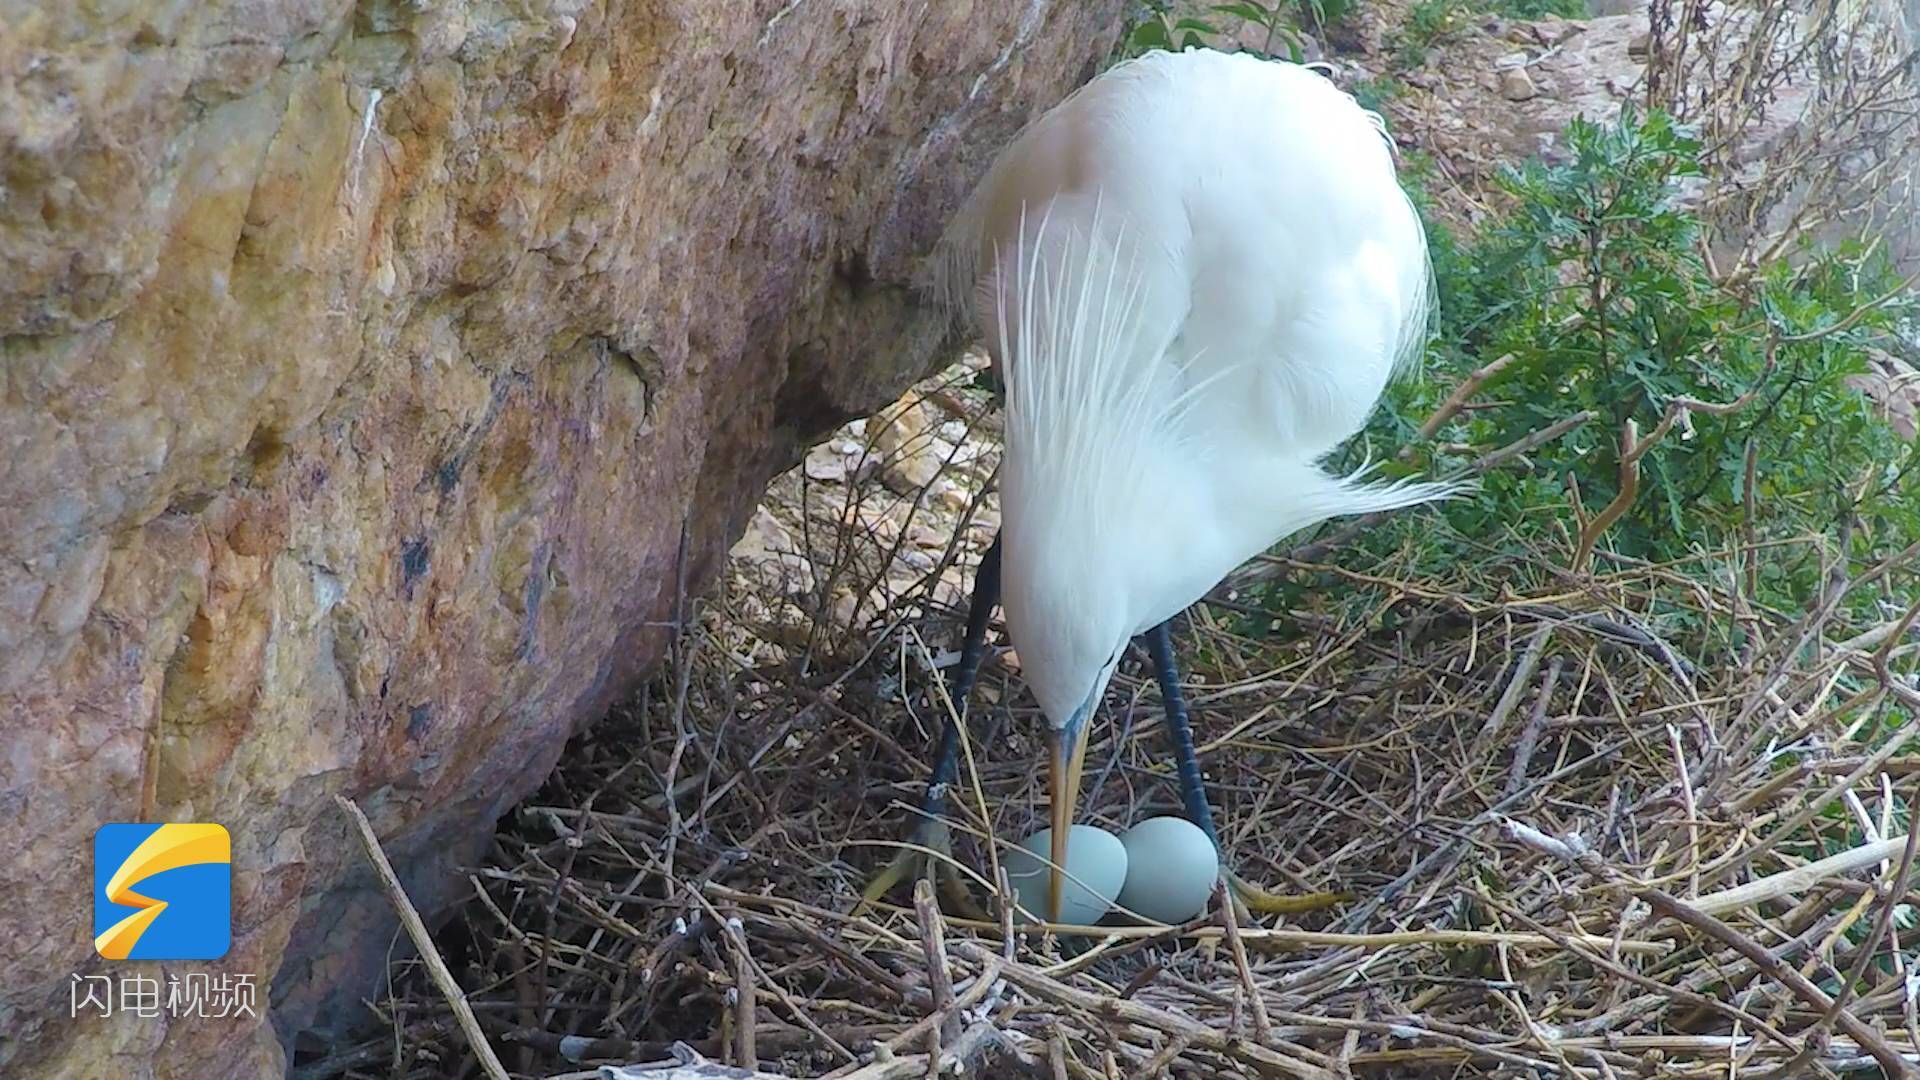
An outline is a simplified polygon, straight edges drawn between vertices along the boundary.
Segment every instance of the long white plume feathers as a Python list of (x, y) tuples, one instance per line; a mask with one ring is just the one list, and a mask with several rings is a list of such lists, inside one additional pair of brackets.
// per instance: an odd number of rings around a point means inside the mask
[[(996, 317), (994, 340), (1006, 394), (1007, 498), (1025, 510), (1068, 515), (1112, 515), (1115, 501), (1133, 499), (1145, 477), (1157, 474), (1150, 456), (1170, 454), (1205, 462), (1221, 452), (1191, 413), (1220, 382), (1245, 372), (1250, 363), (1220, 366), (1205, 379), (1188, 381), (1169, 361), (1165, 348), (1174, 328), (1148, 326), (1142, 307), (1146, 286), (1139, 246), (1096, 199), (1084, 230), (1054, 219), (1052, 203), (1032, 222), (1023, 207), (1011, 251), (999, 248), (978, 302)], [(1343, 477), (1325, 473), (1314, 460), (1285, 461), (1263, 458), (1261, 481), (1278, 516), (1258, 547), (1333, 517), (1399, 509), (1460, 494), (1466, 486), (1445, 482), (1366, 483), (1370, 463)]]
[(1054, 221), (1051, 205), (1032, 223), (1024, 206), (1011, 250), (997, 249), (984, 303), (996, 316), (997, 358), (1006, 392), (1007, 490), (1015, 499), (1030, 494), (1089, 510), (1126, 488), (1125, 479), (1143, 475), (1146, 455), (1168, 435), (1192, 395), (1181, 395), (1159, 362), (1166, 343), (1141, 318), (1145, 286), (1137, 248), (1120, 223), (1109, 227), (1097, 199), (1085, 231)]

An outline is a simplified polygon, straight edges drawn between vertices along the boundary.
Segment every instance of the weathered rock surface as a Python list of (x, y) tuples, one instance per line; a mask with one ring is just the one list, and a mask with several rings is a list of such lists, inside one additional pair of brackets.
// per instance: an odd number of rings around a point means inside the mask
[(495, 817), (545, 775), (569, 734), (656, 660), (678, 580), (697, 590), (746, 523), (765, 481), (818, 432), (889, 399), (952, 345), (907, 290), (920, 256), (991, 150), (1087, 74), (1113, 41), (1123, 0), (975, 0), (967, 3), (639, 0), (132, 0), (80, 4), (0, 0), (0, 820), (15, 840), (0, 867), (0, 1074), (256, 1078), (284, 1066), (282, 1041), (260, 1020), (68, 1019), (69, 975), (108, 970), (90, 952), (90, 834), (107, 820), (214, 820), (233, 830), (237, 911), (233, 951), (211, 970), (258, 976), (282, 1039), (346, 1023), (390, 948), (392, 922), (328, 796), (359, 799), (423, 907), (446, 898)]

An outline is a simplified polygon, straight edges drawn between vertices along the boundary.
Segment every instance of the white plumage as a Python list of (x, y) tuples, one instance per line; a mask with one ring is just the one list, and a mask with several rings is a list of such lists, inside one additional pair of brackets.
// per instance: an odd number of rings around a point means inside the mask
[(1024, 674), (1054, 728), (1078, 731), (1102, 695), (1125, 643), (1195, 602), (1237, 566), (1295, 531), (1333, 516), (1401, 507), (1446, 495), (1442, 484), (1375, 485), (1325, 474), (1317, 461), (1361, 428), (1394, 371), (1423, 348), (1432, 285), (1422, 226), (1396, 181), (1391, 150), (1376, 119), (1320, 75), (1296, 65), (1207, 51), (1153, 54), (1113, 67), (1027, 128), (998, 158), (943, 238), (938, 265), (943, 296), (969, 310), (1006, 384), (1006, 445), (1002, 477), (1003, 607)]

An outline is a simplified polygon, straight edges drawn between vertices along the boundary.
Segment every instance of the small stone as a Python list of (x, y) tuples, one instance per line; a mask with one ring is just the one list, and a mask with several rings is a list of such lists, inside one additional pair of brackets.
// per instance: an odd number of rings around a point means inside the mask
[(950, 564), (943, 568), (935, 588), (935, 597), (938, 602), (964, 610), (967, 604), (972, 583), (972, 571), (956, 564)]
[(830, 445), (820, 445), (809, 451), (803, 464), (808, 478), (818, 482), (845, 483), (853, 467), (853, 461)]
[(791, 531), (763, 506), (757, 509), (740, 541), (728, 552), (745, 581), (789, 595), (805, 595), (815, 587), (813, 564), (800, 551)]
[(741, 538), (729, 552), (730, 557), (747, 560), (762, 558), (773, 552), (796, 550), (791, 533), (765, 505), (757, 508)]
[(949, 461), (956, 465), (965, 465), (980, 460), (986, 449), (980, 442), (968, 441), (955, 442), (939, 437), (936, 441), (936, 454), (942, 461)]
[(1564, 19), (1556, 16), (1550, 16), (1531, 24), (1532, 35), (1539, 44), (1551, 48), (1561, 44), (1584, 32), (1586, 28), (1583, 24)]
[(845, 628), (853, 628), (857, 617), (863, 605), (862, 599), (845, 588), (835, 590), (832, 603), (832, 617), (836, 625)]
[(888, 488), (900, 494), (911, 494), (924, 488), (938, 476), (943, 459), (938, 446), (930, 434), (934, 419), (921, 402), (890, 410), (882, 425), (873, 434), (874, 449), (883, 460), (881, 478)]
[(899, 494), (910, 495), (928, 487), (938, 479), (942, 463), (941, 459), (930, 453), (922, 452), (888, 464), (882, 471), (882, 480), (889, 489)]
[(784, 553), (777, 556), (770, 568), (771, 572), (778, 574), (783, 591), (788, 595), (801, 596), (810, 594), (814, 590), (816, 580), (812, 563), (804, 556), (791, 553)]
[(884, 543), (890, 543), (900, 536), (907, 515), (911, 508), (905, 504), (896, 504), (882, 508), (862, 505), (848, 508), (841, 518), (842, 524), (867, 534)]
[(1650, 55), (1651, 42), (1650, 33), (1642, 32), (1630, 40), (1628, 46), (1629, 57), (1644, 58)]
[(1500, 89), (1503, 97), (1510, 101), (1517, 102), (1530, 100), (1538, 95), (1538, 90), (1527, 70), (1522, 67), (1508, 69), (1502, 72), (1500, 78)]
[(923, 404), (916, 402), (908, 405), (892, 407), (875, 420), (872, 436), (875, 452), (889, 457), (912, 452), (917, 444), (923, 440), (932, 420)]
[(948, 479), (942, 477), (931, 490), (931, 500), (934, 506), (945, 513), (954, 514), (962, 512), (971, 503), (971, 494)]

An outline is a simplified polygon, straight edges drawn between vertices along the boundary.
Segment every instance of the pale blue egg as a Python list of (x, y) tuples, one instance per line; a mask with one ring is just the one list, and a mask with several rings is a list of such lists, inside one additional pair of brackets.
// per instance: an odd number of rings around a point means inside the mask
[(1017, 901), (1036, 921), (1056, 921), (1067, 924), (1086, 925), (1094, 924), (1110, 910), (1127, 877), (1128, 855), (1120, 840), (1097, 826), (1075, 824), (1070, 828), (1065, 868), (1068, 873), (1063, 889), (1060, 919), (1047, 920), (1051, 828), (1034, 833), (1004, 855), (1003, 864)]
[(1120, 837), (1130, 869), (1117, 899), (1117, 907), (1155, 921), (1171, 924), (1186, 922), (1205, 910), (1220, 870), (1217, 852), (1203, 830), (1183, 817), (1164, 816), (1142, 820)]

